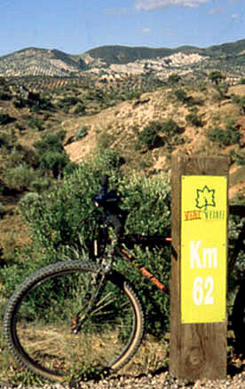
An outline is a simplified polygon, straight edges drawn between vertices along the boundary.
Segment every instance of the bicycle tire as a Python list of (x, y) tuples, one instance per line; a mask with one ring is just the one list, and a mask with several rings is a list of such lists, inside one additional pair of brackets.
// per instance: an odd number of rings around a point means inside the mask
[(240, 352), (244, 353), (245, 351), (245, 340), (244, 342), (245, 332), (245, 278), (241, 283), (236, 296), (233, 307), (232, 314), (232, 326), (234, 333), (236, 342), (237, 350)]
[(137, 350), (142, 340), (144, 325), (144, 318), (141, 304), (135, 292), (123, 276), (114, 271), (106, 276), (106, 281), (103, 293), (94, 310), (86, 320), (78, 334), (71, 333), (71, 315), (81, 308), (82, 296), (86, 300), (86, 293), (90, 293), (91, 281), (102, 267), (94, 263), (83, 261), (69, 261), (65, 262), (57, 262), (37, 271), (20, 284), (10, 299), (4, 317), (4, 331), (8, 346), (17, 361), (24, 366), (35, 373), (53, 381), (82, 380), (94, 371), (116, 371), (122, 367), (130, 360)]

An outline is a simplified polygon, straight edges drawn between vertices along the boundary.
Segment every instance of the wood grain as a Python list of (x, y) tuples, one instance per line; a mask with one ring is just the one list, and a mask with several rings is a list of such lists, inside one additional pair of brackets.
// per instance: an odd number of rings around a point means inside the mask
[(200, 378), (213, 379), (222, 379), (226, 378), (227, 372), (227, 323), (207, 323), (181, 324), (181, 276), (180, 272), (181, 266), (181, 179), (181, 175), (209, 175), (228, 176), (229, 170), (229, 158), (223, 157), (193, 157), (177, 155), (172, 157), (171, 166), (172, 194), (172, 258), (171, 281), (171, 304), (170, 325), (171, 329), (170, 348), (170, 373), (177, 378), (184, 378), (188, 380), (195, 380)]

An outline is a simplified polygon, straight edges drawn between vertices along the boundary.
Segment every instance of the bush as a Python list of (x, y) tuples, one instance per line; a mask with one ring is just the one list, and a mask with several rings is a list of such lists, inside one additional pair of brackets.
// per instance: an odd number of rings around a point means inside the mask
[(4, 92), (0, 91), (0, 100), (2, 100), (6, 101), (11, 100), (12, 96), (11, 98), (11, 94)]
[(64, 169), (70, 161), (69, 158), (68, 154), (64, 151), (61, 152), (57, 151), (48, 150), (41, 156), (40, 157), (40, 167), (44, 169), (45, 170), (51, 170), (54, 178), (58, 178), (61, 173), (62, 175), (62, 173)]
[(9, 189), (16, 189), (20, 191), (26, 190), (26, 189), (30, 188), (31, 185), (34, 180), (36, 180), (37, 176), (38, 175), (34, 169), (28, 166), (25, 163), (21, 164), (21, 165), (7, 169), (4, 172), (4, 180), (6, 184)]
[(58, 178), (60, 174), (61, 176), (64, 170), (70, 162), (69, 157), (65, 150), (62, 142), (64, 141), (66, 132), (62, 130), (54, 134), (49, 134), (42, 137), (40, 141), (34, 143), (34, 147), (38, 150), (40, 167), (47, 171), (51, 171), (54, 178)]
[(28, 126), (34, 130), (39, 131), (43, 130), (43, 120), (42, 120), (38, 118), (31, 118), (28, 122)]
[(156, 121), (152, 121), (140, 132), (138, 134), (138, 144), (140, 148), (143, 147), (150, 149), (154, 148), (157, 142), (158, 138), (158, 136), (162, 128), (162, 124)]
[[(19, 208), (29, 228), (32, 240), (18, 259), (18, 266), (1, 270), (0, 275), (2, 275), (7, 293), (13, 290), (16, 284), (34, 270), (47, 264), (61, 259), (83, 257), (83, 252), (89, 253), (102, 216), (101, 210), (96, 208), (92, 199), (94, 194), (98, 193), (102, 176), (106, 173), (110, 175), (110, 188), (116, 189), (121, 196), (121, 207), (128, 212), (126, 227), (126, 233), (170, 235), (170, 187), (166, 177), (134, 177), (130, 179), (123, 177), (119, 164), (111, 165), (111, 155), (99, 155), (95, 161), (83, 163), (69, 176), (65, 177), (62, 185), (58, 185), (40, 195), (31, 192), (20, 201)], [(169, 317), (169, 300), (147, 280), (142, 278), (137, 271), (123, 259), (114, 255), (115, 268), (124, 273), (138, 291), (146, 308), (148, 329), (157, 334), (167, 328)], [(136, 254), (136, 260), (149, 268), (155, 275), (168, 284), (170, 267), (170, 253), (167, 248), (161, 247), (152, 249), (139, 247), (131, 250)]]
[(185, 90), (181, 89), (179, 89), (175, 91), (174, 94), (177, 99), (183, 103), (186, 103), (187, 101), (187, 92), (186, 94)]
[(76, 141), (80, 140), (86, 137), (89, 131), (89, 127), (85, 126), (83, 126), (79, 128), (74, 136), (73, 140)]
[(213, 70), (215, 71), (211, 71), (208, 77), (211, 81), (213, 83), (216, 85), (217, 85), (223, 80), (226, 78), (224, 74), (222, 74), (222, 72), (218, 70)]
[(181, 81), (181, 77), (180, 75), (176, 73), (173, 73), (169, 75), (168, 79), (168, 83), (170, 83), (172, 85), (179, 83)]
[(26, 105), (26, 100), (20, 97), (18, 97), (14, 99), (13, 103), (14, 107), (20, 109), (25, 107)]
[(179, 127), (175, 121), (171, 119), (167, 119), (169, 120), (165, 120), (162, 124), (161, 132), (165, 134), (168, 137), (174, 136), (180, 132), (180, 128)]
[(203, 120), (202, 122), (202, 118), (199, 114), (198, 116), (198, 113), (194, 111), (185, 116), (187, 121), (188, 122), (192, 125), (196, 127), (202, 127), (204, 124)]
[(243, 96), (233, 95), (232, 97), (232, 101), (239, 106), (241, 114), (245, 115), (245, 96)]
[(57, 151), (62, 151), (64, 150), (63, 143), (62, 143), (64, 140), (66, 135), (66, 131), (62, 130), (61, 131), (43, 136), (40, 141), (35, 142), (33, 145), (38, 151), (41, 154), (48, 150)]
[(244, 85), (245, 83), (245, 78), (241, 78), (238, 83), (240, 85)]
[(5, 148), (10, 149), (12, 145), (12, 140), (10, 135), (5, 133), (0, 133), (0, 148), (3, 147), (7, 147)]
[(70, 108), (76, 106), (79, 102), (80, 104), (80, 100), (76, 97), (70, 96), (66, 96), (68, 97), (64, 97), (58, 101), (57, 106), (62, 109), (66, 112), (70, 112), (69, 111)]
[(74, 115), (78, 115), (82, 116), (85, 115), (86, 109), (86, 107), (84, 103), (80, 102), (78, 102), (74, 108), (73, 112), (72, 113), (76, 114)]
[(51, 184), (50, 179), (41, 177), (37, 177), (32, 181), (30, 186), (30, 190), (32, 190), (38, 193), (40, 193), (49, 188)]
[(207, 135), (209, 139), (213, 142), (217, 142), (218, 143), (222, 146), (228, 146), (239, 143), (240, 138), (240, 134), (239, 127), (234, 125), (233, 121), (232, 121), (227, 124), (225, 129), (220, 129), (222, 128), (217, 127), (210, 131), (209, 131)]
[(14, 121), (16, 119), (11, 118), (8, 114), (0, 114), (0, 125), (5, 125)]

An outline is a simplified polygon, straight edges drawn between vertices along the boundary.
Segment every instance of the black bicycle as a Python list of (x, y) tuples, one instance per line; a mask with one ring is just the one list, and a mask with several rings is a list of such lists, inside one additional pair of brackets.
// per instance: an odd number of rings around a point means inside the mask
[[(97, 238), (94, 242), (94, 248), (91, 260), (73, 260), (57, 262), (35, 272), (18, 286), (8, 303), (4, 319), (4, 330), (8, 345), (17, 361), (34, 372), (51, 380), (62, 381), (91, 374), (114, 372), (121, 368), (133, 357), (141, 342), (144, 330), (144, 318), (143, 309), (137, 294), (124, 276), (113, 268), (114, 258), (120, 254), (129, 261), (160, 290), (169, 294), (167, 286), (162, 283), (147, 269), (142, 265), (138, 265), (129, 248), (136, 244), (169, 245), (172, 238), (127, 235), (123, 234), (126, 214), (119, 206), (119, 198), (115, 191), (108, 191), (108, 177), (104, 177), (100, 193), (93, 197), (96, 206), (102, 207), (104, 216)], [(233, 327), (238, 343), (244, 344), (245, 320), (245, 280), (243, 280), (235, 300), (232, 317)], [(245, 224), (234, 244), (233, 255), (230, 262), (229, 270), (232, 271), (240, 250), (245, 251)], [(245, 216), (245, 207), (231, 207), (231, 213)]]
[[(125, 365), (130, 360), (137, 350), (141, 342), (144, 330), (144, 318), (142, 305), (134, 289), (123, 275), (113, 269), (113, 260), (118, 253), (135, 265), (133, 256), (128, 248), (138, 244), (166, 245), (170, 243), (170, 239), (159, 236), (150, 237), (131, 235), (127, 237), (124, 233), (124, 225), (127, 213), (119, 208), (119, 197), (115, 191), (108, 191), (108, 177), (104, 177), (101, 190), (93, 199), (97, 207), (102, 207), (104, 217), (94, 244), (92, 260), (75, 260), (63, 261), (52, 264), (37, 271), (21, 283), (17, 288), (8, 303), (4, 319), (4, 330), (8, 345), (17, 361), (34, 372), (51, 380), (62, 381), (77, 377), (81, 377), (85, 374), (114, 372)], [(168, 293), (168, 289), (148, 270), (143, 266), (138, 265), (139, 271), (148, 278), (161, 290)]]

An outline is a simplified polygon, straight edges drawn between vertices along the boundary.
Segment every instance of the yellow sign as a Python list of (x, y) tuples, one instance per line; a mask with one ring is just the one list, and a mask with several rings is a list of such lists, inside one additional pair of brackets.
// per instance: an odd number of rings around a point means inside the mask
[(226, 320), (226, 275), (227, 253), (227, 178), (223, 176), (182, 176), (181, 213), (181, 319), (182, 323), (202, 323), (221, 322)]

